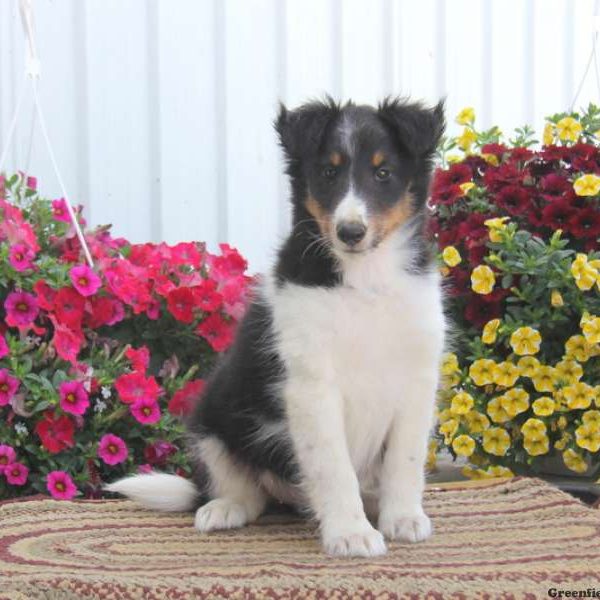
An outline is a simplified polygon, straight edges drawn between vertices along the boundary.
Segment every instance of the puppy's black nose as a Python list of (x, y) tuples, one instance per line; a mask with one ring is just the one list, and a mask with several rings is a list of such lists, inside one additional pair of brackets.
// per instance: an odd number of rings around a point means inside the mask
[(337, 226), (336, 231), (338, 237), (342, 242), (351, 247), (359, 243), (366, 235), (367, 228), (363, 223), (352, 221), (354, 222), (347, 222), (341, 223)]

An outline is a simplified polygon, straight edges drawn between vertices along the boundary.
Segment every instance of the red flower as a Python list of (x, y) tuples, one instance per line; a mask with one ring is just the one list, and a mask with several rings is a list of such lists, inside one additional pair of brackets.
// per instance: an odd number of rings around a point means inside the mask
[(193, 243), (179, 243), (171, 248), (171, 256), (170, 263), (176, 265), (184, 265), (193, 267), (195, 269), (199, 269), (202, 261), (202, 254), (198, 248), (199, 244)]
[(211, 270), (211, 276), (218, 281), (226, 280), (231, 277), (243, 274), (247, 267), (247, 262), (239, 253), (236, 249), (232, 248), (227, 244), (220, 244), (219, 246), (223, 256), (209, 256), (209, 263)]
[(85, 340), (81, 332), (73, 330), (58, 322), (51, 316), (54, 327), (54, 334), (52, 342), (57, 353), (60, 357), (74, 364), (77, 362), (77, 356)]
[(151, 465), (163, 467), (167, 464), (169, 457), (177, 452), (177, 447), (169, 442), (160, 440), (144, 448), (144, 460)]
[(179, 321), (185, 323), (189, 323), (193, 322), (194, 318), (193, 310), (194, 306), (194, 295), (191, 289), (187, 287), (181, 287), (170, 292), (167, 296), (167, 307), (170, 313)]
[(471, 181), (473, 173), (470, 167), (463, 163), (458, 163), (451, 166), (446, 170), (437, 169), (432, 186), (432, 202), (435, 204), (441, 204), (448, 205), (453, 203), (464, 194), (460, 188), (460, 184)]
[(74, 446), (74, 439), (73, 439), (75, 428), (72, 420), (66, 415), (57, 416), (54, 411), (46, 411), (42, 420), (35, 426), (35, 433), (39, 436), (43, 446), (51, 453), (55, 454), (63, 450)]
[(90, 328), (96, 329), (104, 325), (113, 325), (123, 320), (125, 316), (125, 312), (122, 303), (116, 299), (105, 296), (95, 296), (90, 299), (88, 306), (91, 312), (87, 319), (87, 323)]
[(217, 283), (213, 280), (207, 279), (202, 281), (199, 285), (193, 287), (192, 290), (194, 301), (196, 306), (205, 312), (213, 312), (219, 309), (222, 303), (223, 297), (216, 291)]
[(43, 280), (39, 280), (34, 284), (33, 289), (36, 295), (39, 306), (44, 310), (49, 311), (53, 309), (57, 290), (51, 287)]
[(510, 215), (517, 216), (521, 215), (528, 209), (532, 202), (532, 198), (529, 192), (522, 187), (515, 185), (511, 185), (503, 188), (496, 194), (495, 199), (496, 204), (506, 210)]
[(518, 169), (514, 163), (508, 162), (510, 163), (503, 163), (499, 166), (495, 168), (488, 168), (484, 175), (484, 184), (490, 191), (494, 192), (499, 190), (503, 187), (509, 185), (521, 185), (522, 182), (523, 172)]
[(590, 206), (576, 212), (569, 222), (569, 231), (579, 238), (595, 238), (600, 236), (600, 214), (597, 209)]
[(497, 300), (490, 302), (485, 300), (484, 297), (478, 294), (471, 294), (467, 305), (465, 309), (464, 315), (466, 319), (479, 328), (481, 328), (490, 320), (501, 317), (503, 311), (502, 308), (502, 302)]
[(542, 211), (542, 221), (545, 226), (552, 229), (564, 229), (568, 228), (575, 211), (568, 203), (562, 200), (559, 200), (545, 206)]
[(198, 379), (187, 382), (184, 387), (176, 392), (168, 403), (168, 409), (171, 414), (182, 417), (190, 414), (194, 404), (198, 401), (204, 388), (205, 383), (203, 379)]
[(129, 360), (135, 372), (145, 373), (148, 367), (150, 359), (150, 352), (146, 346), (143, 346), (138, 349), (130, 348), (126, 349), (125, 355)]
[(59, 323), (73, 329), (80, 330), (84, 314), (85, 300), (77, 291), (70, 287), (62, 287), (56, 294), (54, 301), (53, 311)]
[(210, 345), (215, 351), (220, 352), (225, 350), (229, 347), (233, 340), (233, 324), (227, 321), (218, 313), (213, 313), (197, 326), (196, 332), (207, 340)]
[(542, 192), (542, 197), (546, 200), (551, 202), (563, 196), (566, 192), (570, 192), (572, 189), (572, 184), (567, 178), (555, 173), (551, 173), (541, 178), (539, 185)]
[(145, 377), (142, 373), (136, 372), (135, 373), (123, 374), (116, 379), (114, 385), (119, 395), (122, 402), (126, 404), (131, 404), (141, 399), (150, 399), (155, 402), (162, 391), (162, 389), (158, 384), (153, 376), (149, 377)]
[(496, 143), (490, 143), (482, 146), (481, 150), (482, 154), (491, 154), (495, 156), (500, 160), (508, 150), (508, 149), (505, 145)]

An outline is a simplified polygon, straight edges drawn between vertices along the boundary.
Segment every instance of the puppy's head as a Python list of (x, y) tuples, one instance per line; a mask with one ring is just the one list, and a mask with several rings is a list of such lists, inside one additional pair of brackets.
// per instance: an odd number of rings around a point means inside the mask
[(275, 125), (288, 162), (288, 172), (292, 179), (295, 215), (305, 218), (306, 212), (317, 222), (322, 235), (327, 238), (337, 253), (354, 254), (365, 252), (378, 246), (382, 241), (425, 208), (432, 156), (444, 128), (443, 103), (431, 108), (398, 99), (388, 99), (376, 108), (349, 103), (342, 107), (332, 101), (308, 103), (291, 112), (282, 106)]

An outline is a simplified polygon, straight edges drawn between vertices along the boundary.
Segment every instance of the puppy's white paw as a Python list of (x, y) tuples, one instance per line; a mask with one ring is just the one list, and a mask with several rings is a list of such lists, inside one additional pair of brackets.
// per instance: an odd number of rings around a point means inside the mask
[(248, 517), (246, 509), (242, 504), (226, 498), (218, 498), (209, 502), (198, 509), (195, 516), (195, 528), (202, 532), (206, 532), (215, 530), (236, 528), (244, 526), (248, 521)]
[(356, 529), (343, 532), (331, 532), (323, 536), (323, 545), (327, 554), (334, 556), (357, 557), (371, 557), (384, 555), (387, 551), (384, 539), (381, 533), (367, 523), (365, 526)]
[(380, 516), (378, 529), (384, 534), (386, 538), (399, 541), (413, 542), (418, 542), (424, 540), (430, 536), (432, 532), (432, 525), (428, 516), (422, 510), (419, 512), (390, 514), (392, 513), (384, 513)]

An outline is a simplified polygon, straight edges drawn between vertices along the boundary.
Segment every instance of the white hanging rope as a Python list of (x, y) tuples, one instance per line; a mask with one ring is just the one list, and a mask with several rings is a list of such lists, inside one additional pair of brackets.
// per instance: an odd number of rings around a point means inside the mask
[(598, 64), (597, 51), (597, 45), (600, 28), (600, 21), (599, 8), (600, 4), (599, 0), (595, 0), (594, 5), (594, 14), (592, 18), (594, 29), (592, 35), (592, 47), (585, 70), (577, 88), (575, 95), (569, 107), (569, 112), (573, 112), (577, 100), (582, 90), (584, 84), (588, 76), (592, 63), (594, 64), (597, 89), (599, 98), (600, 96), (600, 72)]
[[(74, 211), (72, 207), (61, 175), (58, 167), (48, 133), (39, 97), (37, 84), (41, 74), (41, 64), (37, 52), (35, 40), (33, 21), (33, 13), (31, 0), (19, 0), (21, 18), (26, 40), (26, 62), (25, 77), (30, 79), (32, 87), (35, 113), (39, 119), (40, 127), (48, 152), (68, 213), (85, 256), (87, 262), (92, 269), (94, 265), (90, 251)], [(7, 141), (0, 160), (0, 173), (3, 168), (19, 115), (24, 95), (25, 86), (23, 84), (14, 115), (9, 128)], [(31, 155), (33, 132), (35, 117), (32, 121), (30, 145), (26, 168), (29, 170), (29, 162)]]
[(1, 155), (0, 156), (0, 173), (2, 172), (6, 160), (8, 156), (8, 152), (11, 145), (12, 138), (14, 134), (24, 98), (25, 94), (25, 80), (27, 76), (25, 74), (14, 113), (8, 129), (7, 139)]

